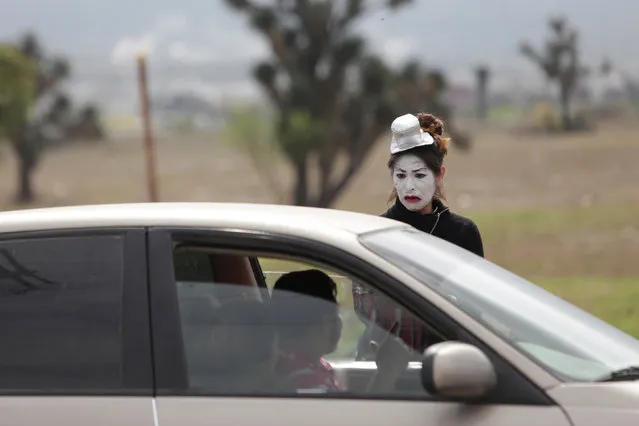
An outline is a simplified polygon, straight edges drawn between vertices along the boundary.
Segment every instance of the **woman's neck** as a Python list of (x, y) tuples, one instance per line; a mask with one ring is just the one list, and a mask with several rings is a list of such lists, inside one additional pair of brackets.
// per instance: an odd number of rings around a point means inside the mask
[(421, 211), (420, 209), (419, 214), (423, 215), (433, 213), (433, 204), (431, 200)]

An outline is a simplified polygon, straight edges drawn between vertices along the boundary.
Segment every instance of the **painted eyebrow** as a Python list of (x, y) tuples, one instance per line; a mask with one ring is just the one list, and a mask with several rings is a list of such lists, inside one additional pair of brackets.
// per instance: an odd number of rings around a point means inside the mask
[[(426, 167), (422, 167), (417, 169), (412, 170), (413, 173), (421, 171), (426, 171), (430, 170)], [(398, 168), (395, 170), (403, 173), (406, 173), (406, 170), (399, 168)]]

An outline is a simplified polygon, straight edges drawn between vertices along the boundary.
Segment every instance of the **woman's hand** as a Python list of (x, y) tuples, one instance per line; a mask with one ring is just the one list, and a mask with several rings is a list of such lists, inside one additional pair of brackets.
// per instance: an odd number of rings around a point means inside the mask
[(386, 337), (384, 342), (381, 344), (375, 341), (371, 341), (371, 346), (376, 354), (376, 359), (377, 371), (369, 387), (369, 391), (374, 392), (389, 392), (393, 390), (397, 380), (406, 369), (411, 357), (411, 350), (396, 334), (399, 328), (399, 324), (395, 323)]

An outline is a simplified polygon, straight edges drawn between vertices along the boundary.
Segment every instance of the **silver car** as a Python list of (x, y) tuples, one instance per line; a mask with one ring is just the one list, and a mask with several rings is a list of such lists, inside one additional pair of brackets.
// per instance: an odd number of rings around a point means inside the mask
[[(54, 208), (0, 213), (0, 425), (40, 426), (111, 425), (171, 426), (250, 425), (400, 425), (587, 426), (639, 424), (639, 341), (521, 278), (473, 254), (396, 221), (357, 213), (287, 206), (198, 203), (157, 203)], [(343, 328), (336, 350), (323, 356), (322, 373), (333, 375), (343, 386), (338, 390), (311, 392), (278, 385), (277, 367), (281, 353), (277, 338), (270, 339), (270, 325), (247, 321), (222, 326), (215, 314), (231, 300), (250, 300), (267, 306), (270, 294), (269, 272), (281, 273), (313, 266), (342, 277), (338, 294)], [(438, 338), (434, 344), (410, 347), (410, 362), (386, 388), (371, 390), (370, 384), (379, 374), (375, 360), (355, 360), (358, 339), (372, 326), (378, 334), (376, 338), (401, 340), (398, 334), (368, 323), (352, 305), (352, 282), (367, 286), (393, 303), (400, 318), (410, 318), (414, 327)]]

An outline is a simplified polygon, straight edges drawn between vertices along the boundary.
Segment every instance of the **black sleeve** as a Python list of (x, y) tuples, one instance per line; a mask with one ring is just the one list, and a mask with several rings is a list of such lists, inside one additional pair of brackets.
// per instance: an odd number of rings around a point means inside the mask
[(484, 257), (484, 251), (482, 238), (479, 230), (477, 226), (474, 222), (471, 222), (467, 229), (467, 234), (465, 238), (465, 248), (479, 256)]

